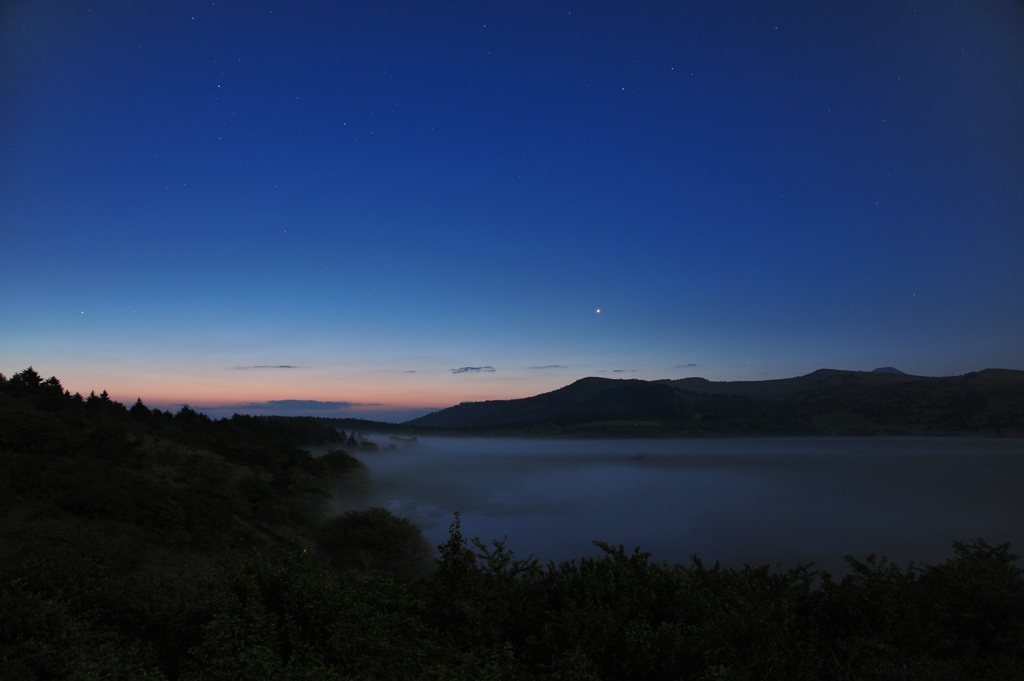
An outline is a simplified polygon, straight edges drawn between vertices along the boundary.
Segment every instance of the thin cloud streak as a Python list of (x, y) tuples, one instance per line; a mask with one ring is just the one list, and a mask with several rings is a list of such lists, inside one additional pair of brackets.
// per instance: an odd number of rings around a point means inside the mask
[(288, 415), (300, 412), (335, 412), (366, 407), (380, 407), (383, 403), (365, 403), (345, 401), (330, 401), (287, 399), (251, 403), (219, 405), (196, 407), (199, 411), (217, 411), (234, 410), (240, 413), (256, 412), (268, 414), (272, 412), (276, 415)]
[[(238, 404), (215, 405), (195, 407), (196, 410), (213, 418), (230, 418), (235, 414), (254, 416), (305, 416), (340, 419), (351, 418), (398, 423), (410, 420), (438, 410), (438, 407), (405, 407), (376, 402), (322, 401), (313, 400), (271, 400), (273, 401)], [(182, 405), (165, 405), (170, 410), (177, 411)]]
[(492, 373), (496, 371), (493, 367), (489, 366), (475, 367), (470, 367), (468, 366), (450, 370), (452, 374), (473, 373)]
[(216, 418), (229, 417), (236, 413), (257, 416), (313, 416), (333, 418), (363, 417), (365, 410), (378, 411), (385, 405), (377, 402), (371, 403), (344, 401), (331, 401), (287, 399), (235, 404), (212, 405), (195, 407), (197, 411)]

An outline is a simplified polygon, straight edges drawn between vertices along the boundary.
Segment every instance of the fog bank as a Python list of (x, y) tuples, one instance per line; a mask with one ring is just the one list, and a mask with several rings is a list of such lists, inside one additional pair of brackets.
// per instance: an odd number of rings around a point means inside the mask
[(515, 553), (558, 561), (597, 553), (593, 539), (652, 551), (654, 559), (685, 563), (694, 552), (706, 561), (719, 560), (727, 564), (811, 561), (826, 569), (843, 571), (843, 555), (881, 554), (896, 560), (937, 562), (951, 555), (951, 540), (981, 537), (991, 543), (1011, 541), (1018, 552), (1024, 549), (1024, 445), (1020, 440), (922, 438), (686, 440), (554, 440), (421, 437), (415, 445), (384, 435), (370, 437), (383, 451), (356, 453), (370, 469), (368, 491), (354, 503), (360, 506), (384, 506), (419, 523), (432, 544), (444, 540), (454, 510), (461, 511), (464, 534), (488, 540), (507, 536)]

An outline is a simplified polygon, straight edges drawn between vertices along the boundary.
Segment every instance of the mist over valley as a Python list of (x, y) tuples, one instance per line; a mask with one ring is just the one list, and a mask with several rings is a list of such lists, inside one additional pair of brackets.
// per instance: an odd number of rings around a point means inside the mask
[(460, 511), (465, 534), (487, 541), (508, 536), (510, 549), (554, 561), (601, 553), (591, 542), (598, 540), (651, 551), (654, 559), (686, 563), (692, 554), (729, 564), (814, 562), (817, 566), (844, 573), (843, 555), (884, 554), (897, 561), (937, 561), (950, 555), (950, 540), (984, 537), (1020, 545), (1024, 538), (1024, 440), (982, 438), (767, 438), (682, 440), (489, 438), (417, 436), (415, 443), (387, 434), (369, 435), (381, 450), (357, 449), (356, 454), (370, 469), (365, 494), (346, 502), (358, 506), (384, 506), (417, 522), (433, 544), (444, 539), (454, 510)]

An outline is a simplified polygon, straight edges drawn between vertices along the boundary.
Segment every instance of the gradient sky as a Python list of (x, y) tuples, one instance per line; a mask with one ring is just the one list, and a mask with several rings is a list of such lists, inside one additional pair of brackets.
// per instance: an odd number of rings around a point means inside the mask
[(521, 397), (556, 388), (584, 376), (734, 379), (786, 378), (824, 367), (866, 370), (888, 365), (921, 375), (953, 375), (990, 367), (1024, 369), (1024, 5), (1018, 2), (603, 3), (599, 2), (5, 2), (0, 9), (0, 368), (7, 375), (31, 365), (74, 391), (107, 389), (118, 400), (298, 413), (302, 411), (401, 419), (466, 400)]

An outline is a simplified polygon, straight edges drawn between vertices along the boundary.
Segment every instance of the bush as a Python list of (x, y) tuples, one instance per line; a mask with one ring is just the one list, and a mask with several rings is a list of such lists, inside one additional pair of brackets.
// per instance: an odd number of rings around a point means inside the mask
[(367, 574), (373, 571), (382, 570), (409, 577), (424, 573), (428, 568), (432, 551), (417, 525), (406, 518), (393, 515), (387, 508), (371, 508), (363, 511), (349, 511), (329, 521), (321, 531), (319, 539), (320, 548), (329, 559), (333, 567), (341, 571), (355, 570)]
[(331, 450), (321, 457), (315, 459), (323, 472), (329, 475), (345, 474), (346, 473), (365, 470), (366, 466), (358, 459), (354, 457), (344, 450), (339, 449), (337, 450)]

